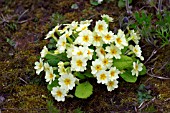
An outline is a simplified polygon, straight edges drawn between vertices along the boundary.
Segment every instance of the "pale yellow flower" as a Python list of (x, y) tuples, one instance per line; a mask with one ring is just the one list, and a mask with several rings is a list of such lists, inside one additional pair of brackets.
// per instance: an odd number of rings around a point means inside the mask
[(98, 47), (103, 45), (104, 42), (103, 41), (101, 36), (100, 36), (95, 32), (93, 32), (93, 43), (92, 41), (93, 46), (98, 46)]
[(142, 71), (142, 68), (143, 64), (142, 63), (138, 63), (138, 60), (137, 62), (133, 62), (133, 70), (131, 71), (132, 73), (132, 75), (134, 75), (138, 76), (139, 75), (139, 71)]
[(49, 82), (49, 84), (53, 83), (51, 82), (54, 81), (56, 76), (53, 72), (53, 68), (51, 67), (48, 68), (50, 69), (46, 71), (46, 75), (45, 76), (46, 82)]
[(118, 88), (118, 81), (116, 80), (111, 80), (113, 81), (109, 80), (106, 84), (107, 86), (107, 90), (110, 91), (115, 90), (113, 89)]
[(44, 70), (43, 59), (40, 58), (38, 63), (38, 61), (35, 62), (35, 65), (34, 69), (36, 69), (36, 74), (39, 75), (41, 71), (42, 72)]
[(90, 46), (92, 43), (93, 38), (92, 33), (90, 30), (84, 30), (80, 32), (79, 35), (76, 39), (74, 43), (77, 44), (85, 46)]
[(113, 59), (111, 58), (107, 58), (109, 57), (105, 56), (101, 58), (99, 58), (101, 61), (104, 68), (104, 69), (108, 69), (112, 66), (113, 62)]
[(59, 80), (59, 84), (61, 87), (62, 88), (68, 90), (66, 91), (71, 90), (73, 89), (74, 86), (75, 88), (75, 82), (77, 79), (70, 73), (68, 74), (63, 75), (57, 80)]
[(120, 55), (122, 54), (120, 49), (112, 44), (111, 45), (106, 47), (105, 51), (108, 52), (106, 55), (107, 56), (110, 58), (116, 57), (114, 58), (119, 59), (122, 57)]
[(93, 71), (91, 73), (95, 76), (96, 73), (104, 69), (104, 68), (100, 59), (96, 59), (95, 61), (92, 61), (91, 71)]
[(100, 20), (96, 22), (95, 28), (95, 32), (100, 36), (101, 36), (106, 33), (108, 32), (108, 25), (103, 19), (102, 21)]
[(133, 31), (135, 30), (130, 30), (130, 39), (134, 41), (136, 45), (137, 44), (138, 44), (140, 39), (141, 39), (139, 35), (138, 34)]
[(120, 74), (120, 71), (115, 67), (111, 67), (109, 71), (109, 80), (115, 80), (119, 78), (118, 74)]
[(117, 48), (118, 47), (120, 49), (122, 49), (126, 46), (128, 46), (128, 43), (125, 37), (125, 36), (124, 32), (120, 29), (119, 28), (117, 35), (114, 35), (114, 40)]
[(64, 89), (58, 86), (57, 87), (53, 87), (51, 92), (52, 96), (56, 99), (54, 100), (61, 101), (65, 101), (65, 97), (67, 96), (67, 91)]
[(113, 22), (113, 18), (108, 15), (104, 14), (100, 16), (102, 17), (102, 18), (107, 20), (109, 22)]
[(48, 53), (48, 49), (45, 45), (40, 53), (41, 54), (41, 58), (44, 58)]
[(82, 71), (86, 70), (87, 63), (87, 59), (83, 58), (85, 57), (79, 56), (74, 56), (73, 58), (72, 56), (71, 65), (71, 71), (77, 71), (84, 72)]
[(96, 47), (95, 53), (96, 52), (98, 57), (101, 58), (103, 58), (106, 54), (106, 52), (104, 48), (102, 47)]
[(104, 34), (102, 40), (103, 38), (104, 43), (107, 44), (111, 44), (114, 40), (114, 36), (113, 38), (114, 34), (114, 33), (111, 32), (113, 31), (109, 31), (109, 32)]
[(97, 84), (98, 83), (106, 84), (107, 83), (109, 79), (108, 76), (108, 72), (104, 70), (102, 70), (96, 73), (97, 80)]
[(53, 37), (55, 37), (54, 33), (57, 32), (60, 26), (61, 25), (58, 25), (54, 28), (47, 34), (45, 39), (47, 39), (51, 37), (55, 38)]

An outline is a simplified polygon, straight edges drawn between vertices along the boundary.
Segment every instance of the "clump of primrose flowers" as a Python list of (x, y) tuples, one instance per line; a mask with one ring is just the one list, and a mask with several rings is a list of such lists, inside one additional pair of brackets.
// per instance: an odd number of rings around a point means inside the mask
[(45, 39), (50, 39), (50, 43), (46, 46), (45, 45), (40, 53), (42, 57), (35, 63), (36, 75), (45, 75), (45, 79), (48, 84), (47, 88), (51, 91), (52, 96), (58, 101), (65, 101), (65, 97), (74, 97), (69, 91), (75, 89), (75, 96), (79, 98), (85, 98), (89, 97), (92, 93), (93, 87), (88, 80), (91, 79), (96, 79), (97, 83), (106, 85), (108, 91), (112, 91), (116, 88), (118, 88), (118, 78), (121, 77), (127, 82), (131, 82), (134, 83), (139, 75), (143, 75), (146, 73), (146, 69), (144, 65), (140, 61), (144, 60), (142, 53), (141, 47), (139, 46), (139, 42), (140, 38), (139, 34), (132, 30), (127, 29), (128, 32), (126, 34), (120, 28), (117, 33), (113, 33), (109, 28), (109, 23), (113, 22), (113, 18), (112, 18), (107, 15), (102, 15), (100, 20), (96, 21), (95, 25), (92, 31), (90, 28), (92, 20), (87, 20), (79, 22), (74, 21), (70, 24), (58, 25), (54, 28), (47, 34)]

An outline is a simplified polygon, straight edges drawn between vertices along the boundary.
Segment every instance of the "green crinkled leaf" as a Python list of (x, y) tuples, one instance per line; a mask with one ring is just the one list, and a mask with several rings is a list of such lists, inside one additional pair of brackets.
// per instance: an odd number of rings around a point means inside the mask
[(56, 43), (56, 42), (52, 37), (50, 40), (50, 43)]
[(109, 26), (109, 20), (107, 18), (103, 18), (103, 19)]
[(128, 46), (125, 46), (127, 47), (123, 47), (125, 48), (121, 50), (122, 54), (125, 54), (128, 49)]
[(146, 67), (145, 66), (144, 64), (142, 67), (142, 71), (139, 72), (139, 75), (145, 75), (147, 71)]
[(48, 49), (52, 49), (56, 48), (56, 42), (52, 37), (49, 42), (51, 42), (47, 45)]
[[(126, 6), (126, 1), (124, 0), (119, 0), (118, 3), (118, 7), (122, 8)], [(133, 3), (132, 2), (132, 0), (129, 0), (129, 4)]]
[(52, 59), (56, 59), (57, 57), (57, 56), (49, 54), (48, 53), (45, 57), (45, 59), (49, 60)]
[(74, 75), (80, 79), (85, 79), (85, 78), (84, 74), (82, 74), (79, 72), (75, 72)]
[(92, 73), (90, 71), (86, 71), (84, 74), (85, 76), (89, 78), (93, 78), (94, 77)]
[(121, 73), (120, 75), (126, 82), (135, 83), (137, 79), (137, 77), (132, 75), (133, 74), (129, 71), (125, 71), (122, 75)]
[(90, 4), (96, 6), (100, 4), (98, 2), (94, 0), (90, 0)]
[(56, 48), (56, 44), (49, 44), (46, 46), (50, 49)]
[(48, 54), (44, 57), (46, 58), (48, 63), (49, 63), (50, 66), (57, 66), (57, 65), (60, 60), (61, 59), (56, 58), (58, 57), (50, 54)]
[(45, 60), (46, 58), (48, 63), (49, 63), (49, 65), (56, 67), (58, 64), (58, 62), (62, 61), (60, 60), (64, 61), (68, 61), (68, 59), (66, 55), (66, 53), (60, 53), (62, 54), (54, 55), (48, 54), (45, 56)]
[(76, 85), (75, 96), (79, 98), (85, 99), (89, 97), (90, 97), (91, 93), (92, 95), (93, 90), (93, 86), (87, 81), (88, 82), (84, 82), (80, 84), (79, 83), (77, 87)]
[(71, 8), (74, 9), (78, 9), (79, 7), (76, 3), (74, 4), (72, 4)]
[(118, 7), (122, 8), (125, 7), (125, 2), (123, 0), (119, 0), (118, 3)]
[(113, 65), (117, 67), (115, 68), (118, 68), (120, 70), (131, 68), (133, 68), (133, 59), (132, 58), (125, 55), (121, 55), (121, 59), (114, 59), (113, 61)]
[(58, 59), (51, 59), (46, 61), (48, 62), (50, 66), (56, 67), (58, 63), (60, 60)]
[(52, 91), (52, 88), (58, 86), (59, 86), (58, 81), (58, 79), (55, 79), (52, 83), (47, 85), (47, 89), (50, 91)]

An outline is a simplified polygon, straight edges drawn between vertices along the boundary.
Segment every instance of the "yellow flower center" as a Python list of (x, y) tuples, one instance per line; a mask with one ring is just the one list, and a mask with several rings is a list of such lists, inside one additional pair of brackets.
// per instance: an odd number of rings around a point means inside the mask
[(51, 72), (49, 76), (50, 78), (51, 80), (53, 78), (53, 74)]
[(111, 73), (110, 73), (112, 77), (115, 75), (115, 71), (111, 71)]
[(111, 54), (115, 55), (117, 52), (115, 49), (111, 49)]
[(95, 41), (98, 42), (101, 40), (101, 37), (97, 35), (95, 35), (94, 38)]
[(77, 52), (78, 57), (79, 56), (84, 54), (82, 53), (84, 52), (81, 51)]
[(66, 36), (66, 38), (70, 36), (69, 35), (68, 33), (64, 36)]
[(105, 74), (101, 74), (100, 77), (101, 80), (105, 80), (106, 79), (106, 75)]
[(82, 29), (82, 31), (87, 29), (87, 26), (84, 26)]
[(89, 37), (86, 35), (87, 36), (83, 36), (83, 40), (84, 42), (88, 42), (89, 41)]
[(65, 46), (66, 42), (62, 42), (62, 46)]
[(89, 56), (91, 53), (89, 49), (87, 53)]
[(102, 70), (101, 65), (96, 65), (95, 69), (98, 70), (96, 71)]
[(105, 52), (103, 48), (101, 48), (100, 51), (102, 55), (105, 55)]
[(108, 33), (105, 37), (106, 40), (110, 40), (111, 38), (111, 37)]
[(71, 84), (71, 80), (67, 78), (64, 80), (65, 85), (67, 85), (67, 86)]
[(122, 42), (121, 38), (119, 36), (116, 40), (118, 44), (121, 44)]
[(108, 59), (104, 59), (103, 61), (104, 65), (107, 65), (108, 63)]
[(135, 70), (138, 70), (138, 66), (139, 65), (135, 64)]
[(39, 65), (39, 69), (40, 69), (44, 66), (43, 65), (41, 62)]
[(77, 25), (73, 27), (73, 29), (77, 29), (79, 27)]
[(133, 36), (131, 36), (132, 40), (134, 40), (136, 38)]
[(113, 81), (109, 81), (108, 84), (109, 87), (111, 87), (115, 84), (114, 83)]
[(98, 28), (99, 31), (103, 31), (103, 25), (99, 25)]
[(61, 91), (57, 91), (56, 94), (57, 96), (61, 97), (62, 96), (62, 92)]
[(51, 69), (48, 67), (45, 68), (46, 72), (47, 71)]
[(134, 52), (137, 53), (139, 51), (135, 48), (134, 47)]
[(66, 72), (65, 68), (60, 69), (63, 70), (61, 71), (65, 73)]
[(81, 67), (83, 63), (81, 60), (77, 60), (76, 62), (77, 66)]

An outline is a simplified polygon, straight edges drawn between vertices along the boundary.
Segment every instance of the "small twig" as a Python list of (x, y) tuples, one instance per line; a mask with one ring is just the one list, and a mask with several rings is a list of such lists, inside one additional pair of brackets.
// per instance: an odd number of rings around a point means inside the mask
[(150, 56), (144, 63), (145, 65), (157, 52), (157, 50), (153, 50)]
[(140, 111), (147, 106), (153, 102), (156, 98), (155, 97), (150, 100), (150, 101), (146, 103), (146, 101), (142, 102), (139, 106), (138, 108)]
[(144, 6), (139, 9), (139, 10), (143, 10), (145, 8), (150, 8), (154, 7), (157, 11), (158, 9), (155, 5), (153, 6)]
[(135, 107), (135, 112), (138, 113), (138, 110), (136, 106)]
[(152, 67), (151, 71), (151, 75), (148, 71), (147, 74), (152, 77), (161, 79), (166, 80), (170, 80), (170, 78), (163, 77), (159, 76), (156, 76), (155, 73), (154, 75), (152, 71), (153, 69)]
[(18, 22), (22, 17), (22, 16), (28, 12), (28, 9), (26, 10), (18, 17)]
[(2, 13), (0, 18), (1, 20), (0, 24), (7, 23), (9, 22), (9, 20), (5, 18), (3, 14)]
[(156, 49), (153, 50), (150, 56), (144, 63), (145, 64), (158, 52), (158, 50), (159, 50), (164, 46), (159, 47), (156, 51)]
[(145, 102), (144, 100), (138, 107), (138, 109), (142, 107)]
[(170, 80), (170, 78), (163, 77), (159, 76), (157, 76), (147, 73), (148, 75), (152, 77), (161, 79), (166, 80)]
[(20, 77), (18, 78), (26, 84), (28, 84), (28, 82), (27, 82), (23, 79)]
[(16, 22), (20, 24), (21, 24), (31, 20), (33, 19), (31, 18), (26, 20), (20, 21)]
[(161, 70), (167, 65), (169, 61), (168, 61), (162, 66), (161, 67), (161, 68), (154, 73), (157, 73)]
[(144, 83), (145, 85), (149, 80), (153, 79), (153, 77), (149, 77)]
[(88, 20), (91, 19), (97, 15), (93, 15), (87, 18)]
[(170, 98), (167, 98), (165, 101), (165, 102), (170, 101)]

